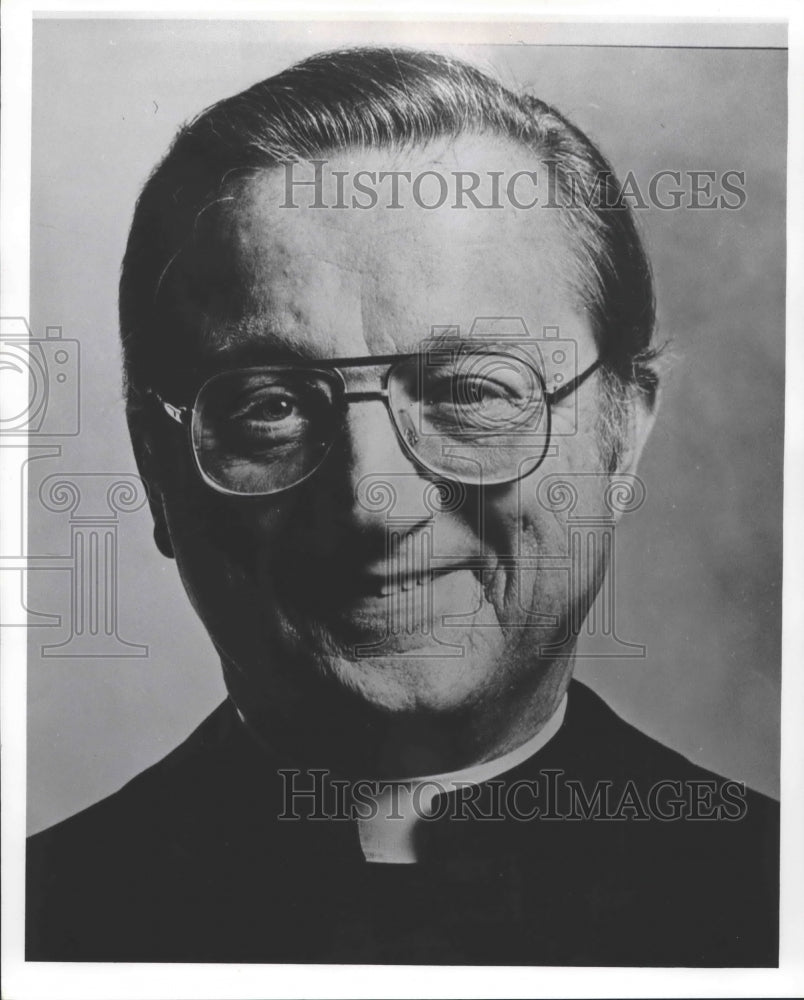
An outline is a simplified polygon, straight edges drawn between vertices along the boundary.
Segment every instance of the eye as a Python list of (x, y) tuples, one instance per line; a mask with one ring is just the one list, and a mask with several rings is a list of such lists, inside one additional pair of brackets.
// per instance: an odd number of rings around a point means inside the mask
[(240, 393), (231, 401), (231, 405), (220, 412), (218, 424), (220, 440), (237, 451), (273, 449), (291, 447), (316, 433), (315, 428), (321, 426), (321, 400), (317, 400), (314, 393), (286, 385), (264, 385), (251, 387)]
[(505, 398), (509, 398), (511, 393), (502, 386), (487, 378), (472, 376), (458, 376), (453, 383), (453, 398), (456, 402), (476, 406), (481, 406)]
[(487, 405), (512, 398), (511, 388), (482, 375), (454, 373), (446, 373), (432, 380), (428, 385), (424, 402), (428, 405), (448, 405), (458, 407), (475, 407)]
[(289, 419), (298, 413), (299, 401), (295, 395), (285, 389), (266, 389), (241, 402), (231, 415), (232, 420), (251, 422), (277, 423)]

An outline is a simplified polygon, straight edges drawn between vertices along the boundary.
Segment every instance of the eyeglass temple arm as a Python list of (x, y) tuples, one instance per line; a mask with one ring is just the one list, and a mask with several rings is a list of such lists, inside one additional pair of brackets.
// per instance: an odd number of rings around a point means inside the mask
[(584, 371), (568, 382), (564, 385), (546, 394), (547, 401), (552, 405), (562, 400), (577, 390), (601, 365), (601, 360), (598, 358)]
[(151, 389), (148, 389), (147, 394), (156, 400), (165, 412), (170, 417), (179, 424), (185, 424), (189, 418), (191, 408), (186, 406), (177, 406), (162, 398), (158, 393)]

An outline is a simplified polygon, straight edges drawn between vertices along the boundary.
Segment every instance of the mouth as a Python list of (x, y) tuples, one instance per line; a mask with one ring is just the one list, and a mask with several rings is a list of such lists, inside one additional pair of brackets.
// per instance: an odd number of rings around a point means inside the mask
[(430, 567), (426, 569), (412, 571), (401, 567), (385, 572), (372, 572), (360, 574), (355, 578), (351, 593), (352, 598), (370, 597), (390, 598), (400, 593), (406, 593), (422, 588), (427, 588), (442, 578), (456, 572), (470, 568), (461, 564), (437, 569)]
[(398, 551), (367, 561), (347, 558), (295, 560), (289, 565), (283, 588), (286, 606), (303, 631), (316, 626), (323, 627), (337, 646), (349, 647), (385, 642), (401, 650), (439, 642), (451, 645), (459, 619), (473, 620), (484, 604), (489, 571), (493, 569), (489, 559), (475, 554), (451, 558), (439, 557), (403, 546)]
[(343, 587), (336, 601), (331, 603), (322, 617), (335, 634), (351, 641), (377, 640), (391, 636), (400, 647), (409, 643), (432, 642), (434, 636), (444, 632), (447, 616), (474, 614), (482, 603), (482, 590), (478, 571), (459, 565), (436, 569), (399, 573), (361, 574), (349, 587)]

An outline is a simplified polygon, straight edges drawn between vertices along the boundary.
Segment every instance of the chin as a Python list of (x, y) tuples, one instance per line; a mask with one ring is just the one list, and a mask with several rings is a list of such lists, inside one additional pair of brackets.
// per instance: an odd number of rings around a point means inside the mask
[(316, 675), (332, 693), (340, 692), (352, 703), (359, 703), (382, 714), (435, 713), (453, 713), (468, 709), (489, 696), (492, 689), (501, 683), (506, 658), (501, 630), (484, 630), (483, 634), (455, 635), (450, 643), (435, 641), (431, 634), (421, 632), (346, 644), (323, 627), (316, 630), (318, 642), (302, 644), (307, 676)]
[(388, 628), (387, 620), (370, 608), (362, 619), (352, 611), (348, 618), (311, 614), (308, 608), (275, 605), (254, 635), (254, 622), (241, 621), (244, 629), (228, 633), (229, 642), (216, 642), (217, 649), (239, 677), (239, 698), (288, 705), (304, 705), (351, 716), (372, 715), (459, 714), (494, 697), (493, 691), (504, 687), (514, 660), (494, 609), (486, 604), (469, 625), (444, 625), (442, 620), (395, 631)]

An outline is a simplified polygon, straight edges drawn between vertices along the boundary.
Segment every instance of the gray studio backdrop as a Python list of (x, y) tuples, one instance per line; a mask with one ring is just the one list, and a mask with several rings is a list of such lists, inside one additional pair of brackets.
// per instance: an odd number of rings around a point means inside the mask
[[(463, 45), (463, 28), (451, 27), (449, 49), (556, 104), (597, 141), (622, 175), (630, 169), (642, 186), (661, 169), (745, 171), (746, 204), (739, 210), (646, 210), (639, 213), (656, 272), (660, 336), (673, 339), (673, 358), (657, 427), (640, 469), (648, 494), (641, 509), (623, 518), (617, 541), (616, 630), (620, 639), (645, 645), (645, 657), (583, 658), (577, 672), (630, 721), (700, 763), (772, 794), (778, 790), (784, 356), (786, 54), (783, 50), (505, 45)], [(31, 329), (44, 340), (41, 359), (69, 419), (39, 425), (27, 470), (29, 552), (36, 568), (29, 573), (29, 609), (39, 615), (30, 633), (29, 677), (28, 825), (33, 832), (99, 799), (175, 747), (225, 694), (216, 657), (180, 586), (175, 566), (156, 553), (148, 513), (138, 493), (121, 400), (115, 302), (119, 267), (135, 197), (178, 124), (207, 105), (323, 48), (372, 37), (372, 31), (287, 23), (108, 20), (42, 20), (34, 25)], [(428, 35), (390, 25), (373, 31), (383, 42), (426, 40)]]

